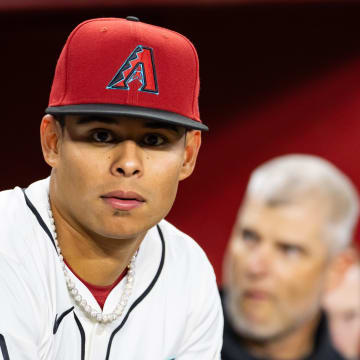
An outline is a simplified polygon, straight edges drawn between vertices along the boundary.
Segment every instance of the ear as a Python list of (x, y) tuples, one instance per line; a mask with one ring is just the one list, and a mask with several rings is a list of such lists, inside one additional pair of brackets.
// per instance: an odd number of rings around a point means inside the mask
[(331, 262), (330, 266), (328, 270), (327, 275), (325, 286), (326, 290), (330, 290), (334, 288), (340, 284), (346, 272), (352, 265), (358, 261), (358, 255), (356, 249), (351, 247), (344, 250), (334, 257)]
[(61, 142), (62, 134), (62, 130), (60, 125), (52, 115), (45, 115), (42, 119), (40, 129), (41, 145), (44, 158), (47, 164), (53, 168), (57, 165), (59, 157), (59, 147)]
[(184, 159), (180, 173), (180, 180), (185, 179), (191, 175), (195, 167), (196, 161), (200, 147), (201, 143), (201, 132), (196, 130), (186, 132), (186, 139), (184, 155)]

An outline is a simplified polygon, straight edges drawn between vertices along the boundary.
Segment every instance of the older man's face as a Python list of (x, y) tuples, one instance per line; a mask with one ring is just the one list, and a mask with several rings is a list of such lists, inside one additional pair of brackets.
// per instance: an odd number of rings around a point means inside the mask
[(320, 301), (325, 274), (329, 260), (329, 249), (324, 237), (328, 216), (328, 205), (324, 199), (309, 196), (298, 201), (270, 206), (261, 201), (254, 198), (249, 198), (240, 212), (230, 240), (224, 270), (227, 294), (226, 303), (233, 325), (241, 334), (255, 339), (264, 340), (283, 335), (313, 318), (319, 313)]

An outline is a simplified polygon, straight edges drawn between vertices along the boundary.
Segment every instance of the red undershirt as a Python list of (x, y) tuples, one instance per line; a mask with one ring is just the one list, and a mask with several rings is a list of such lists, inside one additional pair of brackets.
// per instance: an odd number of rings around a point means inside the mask
[(107, 297), (113, 288), (126, 276), (128, 270), (127, 266), (124, 270), (113, 284), (106, 286), (99, 286), (91, 284), (86, 281), (79, 276), (70, 266), (66, 261), (64, 258), (64, 261), (67, 266), (71, 271), (89, 290), (95, 298), (102, 310)]

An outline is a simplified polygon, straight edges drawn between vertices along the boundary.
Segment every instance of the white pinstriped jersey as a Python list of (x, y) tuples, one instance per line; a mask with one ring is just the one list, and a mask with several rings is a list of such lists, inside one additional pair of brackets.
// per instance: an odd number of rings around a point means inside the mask
[[(164, 360), (219, 360), (222, 342), (223, 320), (221, 306), (213, 270), (204, 253), (194, 241), (164, 220), (149, 230), (140, 247), (136, 262), (136, 273), (133, 291), (123, 315), (113, 323), (100, 324), (87, 318), (74, 302), (67, 289), (61, 266), (53, 241), (47, 210), (49, 178), (33, 184), (23, 192), (20, 188), (0, 192), (0, 360), (10, 360)], [(116, 308), (126, 280), (122, 280), (110, 293), (104, 305), (104, 313), (110, 313)], [(100, 311), (99, 306), (90, 291), (69, 271), (79, 291), (89, 304)]]

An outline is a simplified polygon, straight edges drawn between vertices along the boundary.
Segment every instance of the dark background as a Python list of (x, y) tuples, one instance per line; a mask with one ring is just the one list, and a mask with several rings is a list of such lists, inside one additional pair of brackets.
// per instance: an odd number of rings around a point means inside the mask
[(116, 17), (137, 16), (143, 21), (173, 29), (189, 37), (198, 49), (201, 75), (200, 109), (203, 122), (210, 126), (210, 132), (205, 134), (197, 168), (193, 176), (181, 184), (177, 201), (168, 219), (181, 229), (195, 238), (206, 251), (221, 282), (221, 259), (249, 174), (257, 165), (275, 156), (288, 153), (310, 153), (322, 156), (331, 161), (351, 177), (360, 190), (360, 39), (360, 4), (356, 1), (321, 2), (303, 1), (262, 2), (256, 1), (202, 1), (198, 3), (187, 1), (147, 1), (122, 2), (108, 1), (101, 7), (97, 1), (50, 2), (17, 0), (6, 6), (6, 1), (0, 5), (1, 59), (1, 135), (0, 148), (2, 159), (0, 190), (16, 186), (26, 186), (33, 181), (48, 175), (50, 170), (43, 161), (39, 141), (39, 126), (47, 102), (56, 61), (68, 34), (80, 22), (89, 18), (107, 16)]

